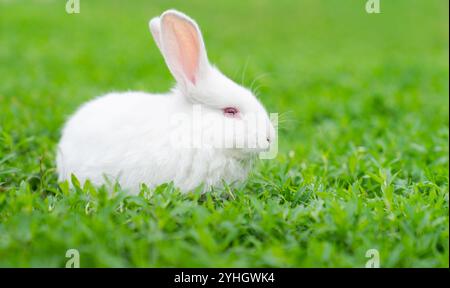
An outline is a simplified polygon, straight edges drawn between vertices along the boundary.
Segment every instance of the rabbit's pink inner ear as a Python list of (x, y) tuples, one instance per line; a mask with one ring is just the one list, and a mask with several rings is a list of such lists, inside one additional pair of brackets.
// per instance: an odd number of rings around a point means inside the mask
[(164, 20), (166, 25), (171, 31), (175, 41), (171, 41), (175, 46), (175, 54), (176, 60), (181, 67), (182, 72), (189, 81), (194, 84), (196, 83), (196, 77), (199, 67), (200, 45), (199, 35), (195, 26), (186, 20), (174, 15), (167, 15)]

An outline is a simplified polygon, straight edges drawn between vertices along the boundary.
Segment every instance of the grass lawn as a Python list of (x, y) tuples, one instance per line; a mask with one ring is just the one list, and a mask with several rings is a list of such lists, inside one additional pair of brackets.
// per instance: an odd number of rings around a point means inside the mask
[[(65, 267), (66, 251), (72, 248), (79, 250), (81, 267), (208, 267), (212, 266), (229, 267), (365, 267), (368, 249), (378, 249), (381, 267), (449, 267), (449, 127), (448, 2), (444, 0), (381, 0), (381, 14), (366, 14), (364, 1), (317, 0), (183, 1), (131, 1), (81, 0), (81, 14), (65, 13), (65, 1), (0, 1), (0, 267)], [(176, 8), (195, 18), (202, 28), (210, 60), (234, 80), (254, 88), (269, 111), (280, 113), (279, 141), (280, 149), (276, 159), (259, 161), (244, 187), (237, 189), (221, 189), (203, 196), (196, 192), (184, 196), (168, 183), (152, 191), (144, 188), (139, 196), (128, 196), (117, 187), (113, 192), (89, 186), (70, 188), (67, 183), (58, 183), (55, 171), (55, 149), (64, 121), (82, 102), (109, 91), (140, 90), (155, 92), (168, 91), (174, 82), (147, 28), (148, 20), (169, 8)]]

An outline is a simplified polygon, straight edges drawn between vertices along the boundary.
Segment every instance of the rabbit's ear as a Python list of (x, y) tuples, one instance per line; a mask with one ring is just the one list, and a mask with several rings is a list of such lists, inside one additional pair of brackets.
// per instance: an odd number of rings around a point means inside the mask
[(161, 33), (160, 22), (160, 18), (158, 17), (154, 17), (156, 18), (151, 19), (149, 23), (149, 25), (150, 31), (154, 39), (156, 44), (161, 51)]
[(160, 36), (161, 41), (160, 48), (167, 64), (171, 72), (179, 84), (181, 84), (185, 87), (195, 85), (201, 76), (206, 72), (209, 65), (203, 39), (200, 31), (196, 22), (180, 12), (173, 10), (168, 10), (162, 14), (160, 22), (161, 31)]

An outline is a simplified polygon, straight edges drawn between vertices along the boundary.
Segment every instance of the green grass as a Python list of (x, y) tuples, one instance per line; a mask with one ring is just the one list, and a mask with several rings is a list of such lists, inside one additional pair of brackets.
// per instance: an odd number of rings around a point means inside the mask
[[(379, 249), (381, 267), (449, 267), (449, 132), (448, 1), (381, 0), (382, 14), (365, 14), (365, 0), (289, 1), (285, 0), (217, 1), (81, 1), (81, 15), (66, 15), (63, 1), (1, 1), (0, 5), (0, 266), (39, 266), (64, 267), (66, 249), (79, 249), (82, 267), (169, 267), (204, 266), (325, 267), (365, 267), (367, 249)], [(57, 184), (55, 169), (55, 148), (64, 121), (83, 101), (112, 90), (168, 91), (173, 81), (147, 29), (147, 20), (173, 6), (197, 19), (202, 27), (210, 59), (234, 80), (259, 87), (259, 96), (270, 112), (281, 113), (280, 152), (276, 159), (259, 163), (243, 188), (219, 191), (202, 196), (197, 193), (182, 195), (169, 184), (152, 191), (143, 190), (139, 196), (129, 196), (117, 189), (112, 192), (87, 186), (69, 189), (67, 183)]]

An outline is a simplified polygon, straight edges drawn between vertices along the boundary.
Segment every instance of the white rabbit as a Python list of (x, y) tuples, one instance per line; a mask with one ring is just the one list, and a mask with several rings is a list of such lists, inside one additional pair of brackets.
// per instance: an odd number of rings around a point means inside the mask
[[(251, 161), (258, 152), (267, 150), (276, 135), (265, 109), (249, 90), (233, 82), (209, 63), (201, 33), (195, 21), (178, 11), (168, 10), (159, 17), (153, 18), (149, 24), (151, 32), (167, 64), (177, 83), (169, 94), (149, 94), (141, 92), (110, 93), (84, 104), (68, 121), (63, 130), (57, 153), (57, 169), (60, 181), (70, 180), (72, 173), (83, 183), (88, 179), (95, 185), (101, 185), (111, 180), (119, 182), (122, 188), (126, 189), (131, 193), (138, 193), (142, 183), (150, 187), (171, 181), (185, 193), (203, 184), (204, 191), (223, 185), (223, 181), (229, 184), (245, 180), (251, 166)], [(259, 125), (253, 125), (255, 116)]]

